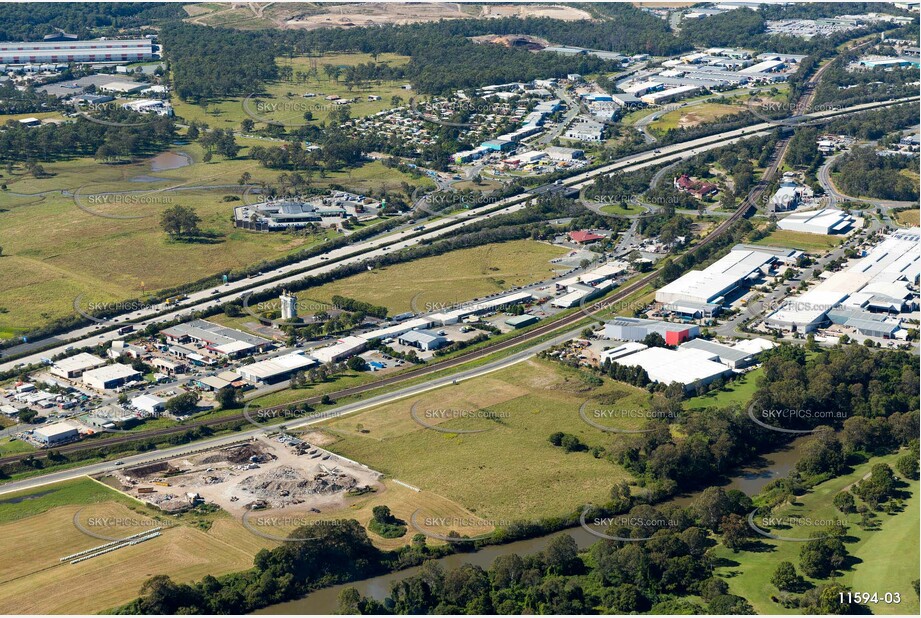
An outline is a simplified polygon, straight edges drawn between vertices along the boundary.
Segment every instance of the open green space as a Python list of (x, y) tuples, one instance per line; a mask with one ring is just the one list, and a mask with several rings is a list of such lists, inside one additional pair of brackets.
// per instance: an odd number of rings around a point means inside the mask
[(555, 431), (575, 435), (588, 448), (609, 445), (619, 437), (588, 424), (578, 414), (583, 402), (593, 409), (603, 407), (620, 411), (613, 417), (595, 421), (611, 428), (631, 429), (641, 426), (649, 395), (645, 390), (607, 380), (597, 385), (582, 372), (547, 361), (534, 359), (460, 383), (330, 421), (317, 427), (334, 441), (328, 448), (423, 490), (444, 496), (481, 516), (509, 521), (557, 516), (569, 513), (578, 503), (604, 500), (613, 484), (630, 476), (624, 470), (583, 450), (568, 453), (547, 441)]
[(763, 368), (759, 367), (733, 380), (721, 389), (709, 392), (703, 395), (690, 398), (684, 403), (684, 407), (690, 409), (700, 409), (713, 407), (722, 408), (734, 404), (743, 408), (751, 399), (757, 389), (758, 378), (763, 374)]
[(649, 211), (641, 206), (634, 206), (627, 204), (608, 204), (600, 208), (603, 213), (628, 216), (637, 216)]
[[(401, 66), (409, 62), (409, 57), (389, 53), (377, 55), (376, 60), (371, 54), (357, 53), (325, 54), (316, 56), (280, 57), (275, 60), (281, 71), (291, 70), (291, 80), (277, 80), (266, 85), (263, 93), (255, 93), (249, 97), (233, 97), (201, 105), (174, 100), (175, 114), (185, 120), (203, 122), (214, 128), (239, 130), (241, 121), (249, 118), (257, 123), (257, 128), (263, 127), (270, 121), (295, 126), (327, 122), (331, 113), (341, 107), (336, 102), (327, 100), (327, 96), (336, 96), (342, 99), (355, 99), (349, 106), (351, 118), (367, 116), (393, 107), (392, 97), (400, 97), (404, 104), (415, 92), (401, 88), (408, 82), (400, 81), (386, 81), (356, 84), (346, 84), (342, 76), (328, 75), (324, 67), (328, 65), (342, 69), (349, 66), (372, 63)], [(305, 120), (304, 115), (307, 111), (313, 115), (311, 120)], [(316, 95), (308, 98), (302, 95), (309, 93)], [(381, 97), (373, 101), (368, 97)]]
[(79, 479), (12, 493), (0, 496), (0, 524), (11, 522), (39, 514), (63, 505), (83, 505), (114, 500), (126, 504), (137, 505), (137, 502), (120, 493), (115, 491), (96, 481), (85, 477)]
[(767, 236), (755, 242), (756, 245), (787, 247), (810, 252), (825, 252), (841, 244), (843, 238), (836, 236), (831, 236), (777, 229)]
[(671, 129), (692, 127), (715, 120), (723, 116), (737, 113), (744, 110), (746, 106), (739, 104), (729, 105), (721, 103), (701, 103), (694, 105), (689, 105), (662, 115), (649, 125), (650, 130), (662, 134)]
[[(874, 464), (885, 463), (893, 465), (897, 454), (874, 458), (857, 466), (848, 474), (821, 483), (791, 504), (776, 509), (772, 516), (785, 519), (792, 524), (843, 520), (847, 521), (848, 529), (844, 547), (855, 560), (853, 565), (844, 569), (840, 577), (822, 581), (807, 579), (813, 585), (835, 581), (855, 591), (874, 593), (899, 592), (902, 598), (899, 605), (876, 604), (870, 607), (875, 614), (919, 614), (918, 597), (910, 583), (918, 577), (919, 567), (918, 549), (919, 505), (918, 481), (909, 481), (905, 490), (911, 494), (903, 511), (890, 515), (883, 512), (875, 514), (881, 523), (877, 530), (866, 530), (859, 526), (860, 517), (855, 514), (844, 516), (833, 507), (832, 500), (836, 495), (867, 475)], [(727, 579), (731, 592), (749, 599), (758, 614), (787, 614), (800, 613), (772, 601), (771, 597), (780, 594), (770, 582), (772, 574), (781, 561), (792, 562), (801, 576), (798, 556), (803, 542), (773, 540), (757, 536), (762, 546), (756, 551), (741, 551), (736, 554), (720, 545), (714, 552), (723, 565), (716, 572)], [(792, 525), (773, 532), (792, 538), (808, 538), (811, 533), (819, 531), (815, 525)]]
[(9, 437), (0, 438), (0, 457), (17, 454), (33, 452), (37, 449), (24, 440), (16, 439), (12, 439)]
[(440, 255), (376, 269), (297, 293), (302, 303), (329, 303), (335, 294), (387, 307), (392, 315), (410, 310), (430, 311), (548, 278), (554, 274), (557, 267), (549, 261), (566, 254), (566, 250), (543, 242), (527, 240), (518, 240), (463, 249)]
[[(35, 178), (19, 168), (3, 176), (9, 190), (0, 193), (0, 333), (10, 337), (74, 312), (74, 298), (83, 295), (82, 304), (108, 303), (133, 298), (214, 275), (236, 271), (314, 246), (339, 234), (329, 229), (315, 234), (255, 233), (234, 228), (231, 218), (233, 207), (242, 204), (244, 188), (237, 183), (243, 172), (249, 172), (255, 181), (274, 182), (278, 174), (244, 158), (249, 147), (261, 140), (240, 139), (244, 149), (238, 159), (203, 162), (203, 149), (196, 144), (177, 145), (172, 152), (188, 157), (192, 164), (168, 170), (154, 170), (154, 158), (121, 165), (105, 164), (87, 157), (44, 164), (48, 178)], [(374, 160), (355, 170), (330, 173), (313, 181), (319, 187), (338, 184), (363, 192), (373, 189), (399, 190), (400, 183), (431, 185), (429, 178), (417, 180)], [(159, 214), (177, 204), (193, 208), (202, 220), (199, 227), (211, 236), (200, 242), (172, 241), (160, 227)], [(41, 222), (41, 233), (36, 233), (37, 222)]]

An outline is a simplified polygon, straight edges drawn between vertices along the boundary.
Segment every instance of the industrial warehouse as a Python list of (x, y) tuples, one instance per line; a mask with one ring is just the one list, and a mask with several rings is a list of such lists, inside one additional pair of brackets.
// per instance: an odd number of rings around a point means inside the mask
[(50, 63), (98, 63), (139, 62), (149, 60), (154, 57), (153, 41), (148, 38), (138, 39), (54, 40), (35, 42), (20, 42), (0, 43), (0, 64), (11, 65), (20, 65)]
[[(708, 386), (717, 379), (726, 378), (744, 371), (756, 363), (761, 353), (774, 347), (774, 343), (762, 338), (738, 341), (732, 345), (699, 338), (700, 332), (697, 326), (645, 319), (618, 317), (607, 322), (601, 334), (604, 339), (626, 341), (622, 345), (602, 351), (599, 355), (599, 364), (609, 362), (624, 366), (641, 367), (651, 381), (664, 384), (679, 383), (688, 391)], [(653, 333), (661, 336), (666, 347), (653, 344), (649, 338)]]
[(780, 220), (777, 224), (778, 228), (785, 230), (809, 233), (822, 235), (845, 234), (858, 227), (858, 219), (842, 211), (830, 207), (815, 211), (803, 211), (794, 213)]
[(921, 268), (921, 258), (916, 251), (921, 235), (921, 228), (910, 228), (891, 232), (863, 258), (850, 263), (848, 267), (832, 274), (801, 295), (790, 299), (776, 311), (767, 316), (765, 323), (767, 327), (808, 333), (830, 323), (854, 327), (859, 334), (889, 338), (896, 335), (901, 325), (900, 312), (915, 310), (918, 296), (910, 288), (917, 285)]
[(678, 308), (687, 307), (693, 309), (726, 303), (731, 294), (750, 283), (772, 273), (779, 263), (794, 263), (802, 252), (791, 249), (776, 249), (764, 247), (753, 248), (737, 245), (725, 256), (703, 270), (692, 270), (656, 291), (655, 301)]

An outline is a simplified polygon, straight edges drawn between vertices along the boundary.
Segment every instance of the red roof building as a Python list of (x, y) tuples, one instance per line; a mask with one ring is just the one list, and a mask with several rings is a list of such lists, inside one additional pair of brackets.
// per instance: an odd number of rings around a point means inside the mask
[(568, 234), (571, 241), (581, 244), (589, 243), (606, 238), (604, 236), (585, 230), (573, 231)]
[(719, 187), (710, 183), (694, 180), (685, 174), (675, 179), (674, 184), (679, 189), (700, 198), (716, 193)]

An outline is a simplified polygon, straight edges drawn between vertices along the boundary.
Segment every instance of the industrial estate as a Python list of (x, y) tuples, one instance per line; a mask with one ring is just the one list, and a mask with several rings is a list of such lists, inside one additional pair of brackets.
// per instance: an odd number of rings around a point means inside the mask
[(0, 612), (7, 614), (846, 614), (919, 614), (919, 339), (921, 295), (919, 2), (743, 2), (694, 3), (3, 3), (0, 14), (0, 549)]

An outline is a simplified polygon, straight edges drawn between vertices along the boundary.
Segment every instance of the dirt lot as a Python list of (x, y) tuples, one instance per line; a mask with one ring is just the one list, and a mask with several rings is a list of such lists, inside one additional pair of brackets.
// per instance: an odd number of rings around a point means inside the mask
[(281, 442), (278, 437), (258, 439), (252, 442), (134, 469), (125, 469), (117, 476), (127, 493), (169, 511), (177, 511), (189, 507), (196, 493), (205, 503), (214, 503), (236, 518), (254, 508), (280, 509), (296, 505), (315, 513), (344, 507), (348, 494), (369, 487), (375, 490), (381, 486), (379, 473), (344, 459), (306, 442)]
[(436, 21), (443, 19), (465, 19), (474, 17), (485, 18), (517, 16), (522, 18), (531, 17), (546, 17), (565, 20), (591, 19), (587, 12), (575, 8), (557, 5), (510, 5), (467, 6), (457, 3), (415, 3), (411, 4), (383, 3), (357, 3), (349, 5), (338, 5), (323, 13), (294, 15), (283, 22), (283, 27), (291, 28), (312, 29), (327, 27), (357, 27), (384, 24), (405, 24)]
[(591, 19), (591, 15), (585, 11), (572, 7), (557, 5), (527, 4), (513, 4), (509, 5), (487, 5), (482, 7), (480, 17), (545, 17), (567, 21), (573, 21), (583, 19)]

